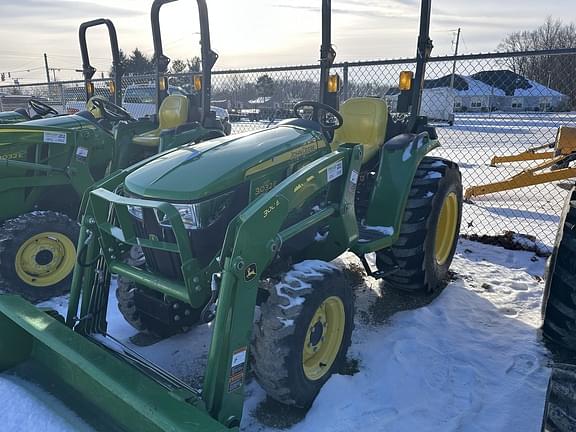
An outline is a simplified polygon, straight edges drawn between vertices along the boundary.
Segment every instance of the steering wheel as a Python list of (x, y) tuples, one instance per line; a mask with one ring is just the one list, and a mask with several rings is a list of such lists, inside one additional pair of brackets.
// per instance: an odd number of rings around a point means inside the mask
[(43, 117), (49, 114), (58, 115), (59, 115), (58, 111), (57, 111), (52, 107), (36, 99), (30, 99), (28, 102), (29, 107), (37, 114)]
[(126, 121), (135, 121), (131, 114), (122, 107), (113, 103), (108, 100), (104, 98), (98, 97), (94, 97), (89, 100), (88, 104), (90, 104), (99, 111), (102, 117), (113, 122)]
[[(301, 101), (296, 104), (293, 109), (294, 115), (299, 118), (304, 119), (300, 110), (304, 107), (308, 107), (312, 108), (312, 113), (310, 117), (311, 120), (318, 122), (324, 131), (331, 132), (341, 127), (344, 121), (342, 115), (335, 109), (331, 106), (314, 101)], [(326, 114), (330, 114), (332, 118), (337, 120), (337, 122), (329, 121), (328, 122)]]

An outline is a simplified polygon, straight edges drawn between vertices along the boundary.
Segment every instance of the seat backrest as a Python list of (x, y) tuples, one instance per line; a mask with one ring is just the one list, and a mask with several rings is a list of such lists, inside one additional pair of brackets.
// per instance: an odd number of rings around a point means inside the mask
[(188, 116), (188, 108), (189, 106), (187, 97), (183, 95), (168, 95), (163, 101), (160, 107), (158, 115), (159, 121), (159, 129), (162, 130), (175, 128), (187, 122)]
[(344, 121), (342, 127), (336, 130), (332, 144), (332, 149), (336, 149), (340, 145), (346, 143), (357, 143), (363, 145), (364, 154), (362, 163), (366, 162), (370, 159), (377, 153), (384, 142), (388, 120), (388, 107), (384, 100), (376, 98), (352, 98), (343, 103), (339, 109)]

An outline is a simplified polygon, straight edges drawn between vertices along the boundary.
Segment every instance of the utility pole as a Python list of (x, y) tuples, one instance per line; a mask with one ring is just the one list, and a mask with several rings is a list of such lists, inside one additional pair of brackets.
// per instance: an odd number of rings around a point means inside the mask
[[(454, 57), (458, 55), (459, 44), (460, 38), (461, 28), (458, 28), (457, 33), (455, 45)], [(456, 62), (457, 64), (456, 58), (454, 58), (451, 78), (451, 83), (450, 88), (454, 88), (455, 75), (456, 69)]]
[(47, 83), (49, 83), (51, 82), (50, 77), (50, 70), (48, 64), (48, 60), (47, 55), (48, 54), (44, 53), (44, 59), (46, 75), (47, 79)]

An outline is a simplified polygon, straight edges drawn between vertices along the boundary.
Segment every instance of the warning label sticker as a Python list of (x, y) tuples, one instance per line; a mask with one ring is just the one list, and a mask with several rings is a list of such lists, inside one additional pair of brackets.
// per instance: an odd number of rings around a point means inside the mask
[(44, 141), (45, 143), (66, 144), (67, 142), (67, 134), (65, 133), (53, 132), (44, 131)]
[(330, 182), (343, 175), (343, 165), (342, 160), (341, 160), (327, 168), (327, 181)]
[(350, 181), (351, 183), (356, 185), (358, 181), (358, 172), (356, 170), (352, 170), (352, 172), (350, 176)]
[(87, 159), (88, 155), (89, 152), (87, 148), (83, 147), (78, 147), (76, 151), (76, 159), (80, 161), (84, 161)]
[(237, 350), (233, 353), (231, 366), (230, 371), (229, 379), (228, 392), (232, 392), (238, 389), (242, 386), (244, 378), (244, 374), (246, 359), (247, 351), (246, 346)]

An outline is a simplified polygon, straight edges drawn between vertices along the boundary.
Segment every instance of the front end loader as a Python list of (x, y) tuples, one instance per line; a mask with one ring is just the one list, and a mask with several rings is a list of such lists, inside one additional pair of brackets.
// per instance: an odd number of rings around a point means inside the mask
[[(0, 296), (0, 369), (24, 373), (34, 364), (53, 385), (61, 385), (82, 398), (89, 411), (123, 431), (207, 431), (236, 430), (240, 426), (248, 364), (268, 395), (281, 403), (308, 408), (326, 381), (344, 365), (354, 326), (354, 294), (342, 271), (330, 262), (348, 249), (360, 257), (370, 275), (408, 293), (433, 293), (444, 286), (457, 243), (462, 208), (462, 184), (457, 164), (427, 154), (440, 145), (435, 130), (422, 118), (392, 119), (384, 100), (373, 98), (351, 98), (337, 109), (329, 72), (336, 53), (322, 60), (321, 102), (303, 101), (294, 106), (294, 117), (262, 131), (182, 146), (113, 174), (84, 195), (77, 259), (66, 317), (37, 309), (16, 295)], [(202, 389), (194, 388), (116, 341), (107, 324), (108, 306), (114, 284), (120, 312), (139, 331), (164, 337), (212, 322), (212, 335)], [(422, 22), (418, 53), (428, 53), (429, 0), (422, 3)], [(417, 107), (427, 55), (420, 55), (411, 103)], [(330, 0), (323, 0), (323, 54), (329, 46)], [(375, 254), (375, 268), (368, 263), (369, 254)]]

